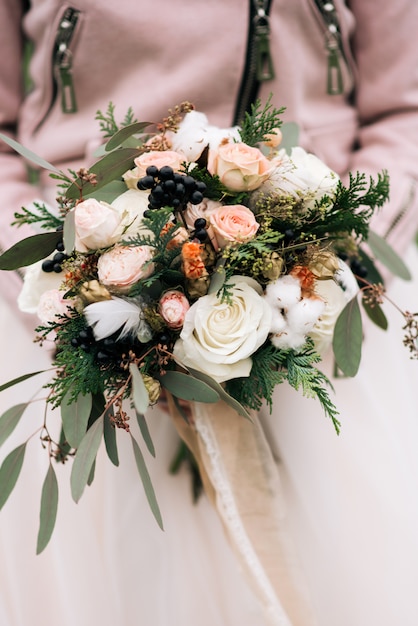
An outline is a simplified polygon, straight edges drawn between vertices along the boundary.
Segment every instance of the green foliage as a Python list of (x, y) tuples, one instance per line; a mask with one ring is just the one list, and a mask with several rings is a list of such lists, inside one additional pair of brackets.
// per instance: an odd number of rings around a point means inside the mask
[(54, 230), (62, 226), (62, 218), (51, 213), (44, 204), (34, 202), (33, 204), (37, 211), (35, 212), (23, 207), (22, 206), (21, 213), (17, 212), (14, 213), (14, 220), (11, 225), (19, 227), (25, 224), (38, 224), (41, 228), (49, 230)]
[(226, 381), (226, 391), (244, 406), (250, 409), (259, 410), (265, 400), (271, 411), (273, 400), (273, 393), (276, 386), (287, 380), (289, 384), (297, 390), (301, 389), (304, 396), (318, 399), (326, 415), (330, 417), (338, 434), (340, 425), (336, 417), (338, 413), (330, 399), (325, 386), (330, 384), (326, 376), (314, 366), (322, 359), (314, 350), (312, 341), (308, 340), (302, 350), (296, 351), (292, 349), (286, 350), (276, 349), (269, 341), (252, 356), (253, 362), (251, 374), (248, 378), (239, 378)]
[(100, 129), (105, 138), (110, 138), (123, 127), (132, 124), (136, 122), (132, 107), (129, 107), (124, 117), (122, 122), (118, 124), (115, 117), (115, 105), (110, 101), (105, 112), (98, 110), (96, 113), (95, 119), (99, 121)]
[(263, 141), (265, 135), (272, 132), (276, 128), (280, 128), (282, 122), (280, 118), (286, 108), (276, 109), (271, 103), (271, 93), (263, 108), (259, 99), (251, 107), (250, 113), (246, 112), (241, 127), (240, 133), (242, 141), (250, 146), (254, 146)]

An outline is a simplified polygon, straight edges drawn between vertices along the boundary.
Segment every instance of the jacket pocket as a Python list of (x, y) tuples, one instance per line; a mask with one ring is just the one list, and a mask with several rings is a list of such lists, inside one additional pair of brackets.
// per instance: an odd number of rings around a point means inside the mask
[(47, 79), (50, 83), (49, 96), (45, 109), (33, 132), (35, 132), (39, 130), (56, 104), (60, 103), (60, 107), (63, 114), (71, 114), (77, 112), (77, 99), (76, 88), (73, 78), (73, 65), (75, 37), (80, 25), (80, 10), (70, 6), (66, 6), (62, 11), (57, 22), (52, 39), (50, 73)]

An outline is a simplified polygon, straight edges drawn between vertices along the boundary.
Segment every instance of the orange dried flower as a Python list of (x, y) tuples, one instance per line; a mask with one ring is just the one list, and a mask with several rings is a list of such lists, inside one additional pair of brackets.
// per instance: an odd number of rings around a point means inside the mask
[(191, 279), (197, 279), (208, 274), (204, 264), (201, 251), (203, 247), (202, 244), (195, 242), (185, 242), (182, 247), (183, 271), (186, 278)]
[(290, 274), (299, 280), (301, 286), (302, 292), (302, 297), (306, 297), (311, 298), (316, 296), (315, 291), (315, 284), (316, 278), (312, 271), (306, 266), (297, 265), (291, 270)]

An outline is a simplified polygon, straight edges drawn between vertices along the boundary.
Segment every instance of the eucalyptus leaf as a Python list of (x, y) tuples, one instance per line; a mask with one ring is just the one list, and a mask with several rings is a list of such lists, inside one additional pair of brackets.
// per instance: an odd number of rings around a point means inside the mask
[(26, 380), (34, 376), (44, 373), (47, 370), (42, 370), (34, 372), (26, 374), (25, 374), (9, 381), (0, 386), (0, 392), (1, 392), (15, 385), (25, 381)]
[(155, 449), (149, 430), (148, 425), (143, 414), (136, 412), (137, 419), (140, 430), (145, 443), (150, 454), (155, 457)]
[(239, 414), (247, 419), (251, 420), (251, 417), (247, 410), (236, 400), (226, 392), (222, 386), (216, 381), (208, 375), (196, 370), (189, 367), (188, 369), (191, 374), (195, 377), (209, 385), (213, 389), (219, 394), (220, 398), (232, 408)]
[(95, 475), (96, 461), (95, 459), (92, 465), (89, 476), (87, 481), (87, 485), (89, 486), (93, 483)]
[(75, 215), (74, 211), (70, 211), (66, 214), (64, 222), (63, 239), (65, 250), (67, 254), (71, 254), (75, 247), (75, 238), (76, 234), (75, 227)]
[(104, 416), (97, 419), (87, 432), (80, 444), (74, 459), (70, 480), (72, 496), (75, 502), (78, 502), (82, 495), (91, 475), (91, 470), (94, 463), (99, 448), (103, 433), (103, 428)]
[(55, 472), (52, 465), (50, 463), (43, 485), (41, 498), (40, 521), (37, 542), (37, 548), (36, 553), (39, 554), (43, 551), (49, 542), (53, 532), (56, 520), (58, 505), (58, 484)]
[(96, 174), (96, 185), (89, 182), (82, 181), (78, 179), (67, 189), (66, 196), (71, 199), (78, 199), (80, 196), (80, 188), (84, 197), (93, 193), (102, 188), (109, 183), (119, 178), (128, 170), (133, 166), (134, 159), (142, 152), (135, 148), (122, 148), (108, 154), (97, 162), (89, 169), (89, 173)]
[(164, 374), (157, 377), (163, 387), (167, 389), (172, 395), (181, 399), (189, 401), (195, 401), (207, 403), (214, 403), (220, 400), (220, 395), (210, 386), (206, 383), (197, 379), (190, 375), (175, 371), (168, 371)]
[(22, 145), (18, 142), (0, 132), (0, 139), (1, 139), (27, 160), (43, 168), (59, 174), (60, 172), (58, 169), (47, 161), (40, 157), (38, 155)]
[(140, 475), (147, 499), (152, 512), (159, 526), (163, 531), (163, 523), (161, 513), (158, 504), (153, 486), (142, 453), (136, 440), (131, 435), (132, 444), (137, 468)]
[(47, 257), (56, 249), (56, 245), (62, 239), (62, 233), (54, 231), (39, 234), (23, 239), (4, 252), (0, 257), (0, 270), (13, 270), (30, 265)]
[(143, 379), (138, 367), (135, 363), (130, 363), (129, 368), (130, 373), (132, 378), (132, 396), (134, 405), (137, 412), (143, 415), (147, 409), (149, 405), (149, 395), (144, 383)]
[(0, 510), (2, 509), (10, 494), (13, 490), (19, 476), (23, 463), (26, 447), (26, 443), (23, 443), (12, 451), (10, 453), (4, 460), (0, 469)]
[(374, 323), (383, 330), (387, 330), (388, 326), (388, 321), (386, 316), (381, 306), (377, 302), (372, 305), (363, 298), (362, 303), (364, 309), (366, 313), (373, 323)]
[(117, 445), (116, 433), (116, 429), (110, 419), (113, 414), (113, 407), (109, 407), (104, 415), (104, 438), (106, 451), (108, 456), (110, 460), (115, 466), (119, 466), (119, 461)]
[(221, 289), (225, 282), (226, 275), (225, 270), (223, 265), (219, 265), (213, 273), (210, 282), (208, 294), (216, 293)]
[(334, 356), (338, 366), (345, 375), (351, 377), (355, 376), (358, 370), (361, 358), (362, 340), (362, 322), (360, 310), (357, 297), (354, 297), (345, 307), (338, 317), (334, 330), (333, 343)]
[(29, 403), (22, 403), (9, 408), (0, 418), (0, 447), (4, 443), (14, 430), (23, 414)]
[(365, 249), (360, 248), (358, 252), (359, 252), (359, 260), (361, 264), (367, 269), (367, 281), (373, 284), (384, 284), (384, 280), (381, 274), (377, 268), (374, 262), (370, 257), (364, 250)]
[(100, 189), (93, 192), (94, 198), (99, 201), (106, 202), (110, 204), (119, 196), (127, 190), (126, 184), (122, 181), (118, 180), (114, 180), (104, 186)]
[(369, 231), (369, 234), (367, 242), (374, 256), (395, 275), (405, 280), (411, 280), (411, 275), (409, 269), (403, 261), (386, 240), (372, 231)]
[(120, 146), (122, 144), (129, 138), (133, 136), (131, 135), (142, 133), (144, 129), (152, 124), (152, 122), (136, 122), (131, 124), (124, 126), (111, 137), (105, 146), (105, 150), (109, 152)]
[(72, 387), (64, 397), (60, 407), (61, 411), (61, 417), (65, 434), (67, 440), (73, 448), (77, 449), (86, 433), (89, 418), (92, 407), (92, 395), (89, 393), (85, 394), (79, 394), (76, 401), (70, 402), (72, 391)]
[(293, 122), (287, 122), (282, 124), (281, 128), (282, 136), (282, 140), (280, 144), (280, 149), (285, 149), (288, 154), (292, 153), (291, 152), (292, 148), (299, 145), (299, 127), (297, 123)]

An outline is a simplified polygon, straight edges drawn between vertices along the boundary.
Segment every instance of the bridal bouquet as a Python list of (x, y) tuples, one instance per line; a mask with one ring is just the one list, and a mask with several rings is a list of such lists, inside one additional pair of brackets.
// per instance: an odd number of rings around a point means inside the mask
[[(116, 124), (113, 105), (97, 116), (107, 141), (93, 167), (64, 175), (13, 141), (12, 145), (26, 157), (50, 169), (58, 184), (57, 209), (41, 203), (15, 214), (15, 224), (33, 224), (39, 232), (15, 245), (0, 257), (0, 269), (9, 270), (27, 266), (19, 307), (40, 317), (36, 341), (54, 341), (54, 374), (45, 387), (49, 406), (61, 409), (62, 435), (56, 442), (43, 424), (50, 457), (59, 460), (74, 456), (71, 478), (72, 495), (77, 502), (92, 479), (96, 455), (103, 436), (110, 461), (118, 465), (115, 427), (130, 432), (128, 404), (136, 415), (146, 446), (154, 452), (144, 415), (148, 407), (169, 394), (185, 421), (189, 420), (186, 402), (215, 403), (222, 400), (245, 419), (265, 401), (271, 406), (273, 389), (284, 381), (319, 400), (338, 431), (337, 412), (328, 394), (326, 376), (316, 367), (326, 349), (332, 344), (337, 366), (346, 375), (355, 375), (360, 360), (362, 335), (359, 301), (374, 322), (385, 328), (387, 322), (380, 306), (383, 282), (366, 248), (398, 274), (407, 271), (382, 240), (369, 231), (370, 218), (388, 197), (388, 177), (384, 171), (373, 180), (360, 173), (350, 175), (348, 187), (320, 160), (299, 147), (282, 148), (281, 113), (268, 102), (263, 108), (258, 102), (240, 127), (221, 129), (213, 126), (187, 102), (177, 107), (157, 126), (135, 121), (130, 111), (121, 126)], [(52, 463), (43, 487), (38, 553), (47, 545), (54, 525), (58, 490)], [(2, 507), (18, 478), (24, 452), (21, 445), (6, 458), (0, 470)], [(138, 442), (132, 438), (136, 462), (154, 515), (163, 524)], [(0, 419), (0, 440), (4, 440), (13, 430), (25, 409), (10, 408)], [(4, 385), (3, 389), (36, 374), (27, 374)]]

